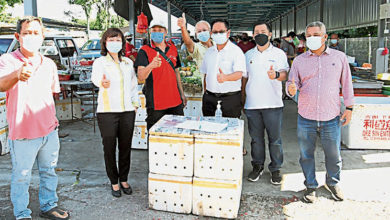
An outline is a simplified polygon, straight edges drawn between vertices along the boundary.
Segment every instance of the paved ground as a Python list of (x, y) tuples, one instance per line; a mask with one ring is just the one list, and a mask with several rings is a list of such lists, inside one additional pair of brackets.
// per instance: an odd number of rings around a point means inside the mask
[[(342, 185), (346, 198), (345, 202), (334, 202), (329, 194), (322, 186), (319, 190), (319, 200), (313, 204), (306, 204), (300, 201), (304, 187), (303, 182), (303, 176), (298, 162), (299, 154), (296, 135), (296, 104), (287, 100), (284, 115), (283, 137), (285, 162), (282, 171), (284, 175), (283, 185), (278, 187), (270, 184), (270, 175), (267, 171), (258, 182), (252, 183), (244, 179), (241, 205), (239, 213), (239, 219), (390, 219), (390, 162), (378, 163), (365, 163), (362, 157), (363, 155), (374, 154), (387, 155), (390, 151), (372, 150), (342, 150), (343, 162)], [(59, 183), (58, 193), (61, 201), (60, 205), (69, 209), (73, 218), (85, 220), (95, 219), (210, 219), (210, 218), (148, 210), (147, 192), (148, 154), (145, 150), (132, 150), (132, 163), (130, 181), (134, 191), (133, 195), (115, 199), (111, 196), (109, 183), (104, 170), (102, 147), (99, 132), (93, 133), (92, 127), (81, 122), (61, 123), (61, 132), (69, 133), (68, 137), (61, 139), (61, 149), (58, 167)], [(12, 210), (12, 205), (9, 198), (9, 186), (11, 169), (10, 155), (0, 156), (0, 219), (13, 219)], [(37, 195), (38, 181), (36, 167), (33, 172), (33, 179), (30, 190), (30, 206), (33, 211), (33, 218), (38, 220), (39, 206)], [(323, 185), (325, 176), (324, 158), (320, 145), (317, 150), (316, 162), (319, 182)], [(245, 159), (244, 175), (247, 176), (251, 169), (249, 154)], [(245, 144), (250, 151), (250, 141), (246, 131)]]

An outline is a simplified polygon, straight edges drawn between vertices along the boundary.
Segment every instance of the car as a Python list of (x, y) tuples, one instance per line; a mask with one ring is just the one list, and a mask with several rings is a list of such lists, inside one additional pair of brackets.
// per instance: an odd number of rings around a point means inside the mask
[[(80, 55), (80, 51), (76, 45), (74, 40), (72, 37), (64, 36), (49, 35), (46, 36), (40, 49), (41, 54), (54, 60), (56, 63), (59, 70), (64, 69), (71, 69), (75, 65), (76, 65)], [(19, 47), (19, 42), (15, 39), (14, 35), (0, 35), (0, 55), (5, 53), (9, 53), (18, 49)]]
[(100, 39), (89, 39), (80, 49), (81, 54), (80, 56), (81, 60), (93, 60), (100, 57), (102, 55), (100, 54), (101, 50)]

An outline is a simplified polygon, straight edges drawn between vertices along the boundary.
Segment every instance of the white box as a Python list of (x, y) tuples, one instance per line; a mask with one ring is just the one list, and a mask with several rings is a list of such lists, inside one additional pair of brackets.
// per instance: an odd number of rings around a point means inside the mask
[(0, 128), (2, 128), (8, 126), (7, 120), (6, 117), (6, 101), (7, 100), (3, 99), (1, 100), (0, 101)]
[(237, 218), (239, 208), (240, 204), (241, 195), (242, 183), (241, 179), (237, 180), (225, 180), (207, 179), (195, 177), (193, 179), (193, 214), (198, 215), (205, 216), (209, 216), (221, 218)]
[(192, 207), (192, 177), (187, 177), (173, 176), (157, 174), (149, 173), (148, 183), (149, 197), (149, 207), (156, 210), (168, 211), (172, 212), (183, 213), (191, 213)]
[(135, 122), (136, 121), (141, 122), (145, 122), (145, 121), (147, 117), (147, 112), (145, 108), (138, 108), (136, 112)]
[(355, 97), (355, 104), (353, 108), (352, 117), (350, 124), (341, 128), (341, 140), (348, 148), (359, 149), (390, 149), (390, 97)]
[(169, 137), (150, 135), (149, 140), (149, 172), (169, 175), (186, 176), (192, 177), (193, 175), (194, 146), (193, 142), (193, 138), (175, 137)]
[(61, 100), (57, 100), (55, 101), (56, 109), (56, 115), (59, 121), (60, 120), (65, 120), (80, 119), (82, 118), (81, 107), (81, 103), (80, 99), (74, 98), (73, 99), (73, 119), (72, 116), (72, 111), (71, 106), (72, 106), (70, 97), (66, 99)]
[(241, 179), (243, 171), (243, 147), (242, 142), (232, 142), (228, 140), (224, 141), (223, 140), (201, 139), (195, 139), (194, 167), (194, 175), (197, 177), (206, 178), (221, 179), (230, 180)]
[(202, 98), (200, 97), (187, 97), (187, 106), (183, 109), (184, 113), (185, 116), (189, 116), (198, 117), (203, 116), (202, 111)]
[(0, 155), (4, 155), (9, 153), (10, 151), (9, 145), (8, 142), (8, 127), (2, 127), (4, 128), (0, 129)]
[(146, 122), (138, 122), (136, 121), (134, 126), (134, 130), (133, 135), (131, 148), (134, 149), (148, 149), (147, 140), (148, 138), (148, 134)]
[[(202, 133), (195, 134), (194, 161), (194, 176), (202, 178), (222, 179), (231, 180), (241, 179), (243, 171), (243, 142), (244, 128), (242, 120), (230, 118), (222, 118), (228, 125), (226, 129), (217, 134)], [(205, 118), (211, 121), (217, 121), (220, 119), (210, 118)]]

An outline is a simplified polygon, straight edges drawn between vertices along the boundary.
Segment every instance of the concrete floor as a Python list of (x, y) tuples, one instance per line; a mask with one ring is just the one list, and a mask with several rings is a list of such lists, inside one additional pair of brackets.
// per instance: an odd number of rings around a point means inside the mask
[[(254, 183), (246, 181), (246, 177), (251, 170), (250, 159), (250, 153), (244, 159), (244, 174), (242, 198), (239, 214), (239, 219), (390, 219), (390, 162), (376, 163), (365, 163), (361, 155), (376, 154), (390, 154), (384, 150), (342, 150), (343, 164), (342, 181), (341, 186), (347, 199), (343, 202), (335, 202), (322, 186), (318, 189), (319, 200), (313, 204), (306, 204), (300, 201), (304, 187), (303, 182), (303, 177), (299, 163), (299, 151), (296, 134), (296, 120), (297, 112), (295, 103), (291, 101), (285, 101), (286, 106), (284, 110), (283, 134), (284, 162), (282, 171), (284, 180), (282, 186), (274, 186), (270, 184), (270, 172), (265, 172), (259, 181)], [(134, 191), (132, 196), (123, 196), (118, 199), (112, 197), (110, 193), (110, 186), (105, 173), (101, 141), (99, 131), (93, 134), (93, 128), (82, 122), (62, 123), (60, 133), (69, 133), (68, 137), (61, 139), (61, 148), (58, 166), (59, 183), (58, 192), (60, 199), (60, 205), (70, 210), (72, 219), (193, 219), (208, 219), (210, 218), (156, 211), (148, 209), (147, 186), (148, 162), (148, 152), (144, 150), (132, 150), (131, 172), (129, 179)], [(0, 156), (0, 219), (13, 219), (12, 206), (9, 196), (9, 188), (11, 169), (10, 155)], [(30, 207), (33, 212), (33, 219), (39, 219), (38, 182), (36, 166), (33, 172), (33, 178), (30, 190)], [(324, 185), (325, 173), (324, 158), (322, 150), (318, 145), (316, 156), (317, 177), (320, 185)], [(245, 146), (250, 151), (250, 139), (246, 129)]]

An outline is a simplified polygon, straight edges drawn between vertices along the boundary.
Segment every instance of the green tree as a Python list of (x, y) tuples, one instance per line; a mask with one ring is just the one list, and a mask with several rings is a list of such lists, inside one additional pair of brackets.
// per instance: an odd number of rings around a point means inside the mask
[[(89, 40), (90, 22), (90, 17), (93, 6), (99, 1), (97, 0), (68, 0), (69, 4), (78, 5), (80, 5), (84, 11), (86, 17), (87, 29), (87, 34)], [(68, 12), (66, 12), (66, 14), (71, 14)]]
[(8, 19), (5, 19), (11, 16), (7, 16), (6, 12), (5, 14), (5, 9), (8, 7), (12, 7), (16, 4), (21, 3), (24, 1), (22, 0), (0, 0), (0, 21), (5, 21)]

